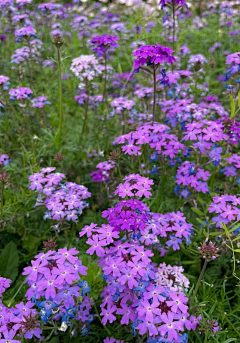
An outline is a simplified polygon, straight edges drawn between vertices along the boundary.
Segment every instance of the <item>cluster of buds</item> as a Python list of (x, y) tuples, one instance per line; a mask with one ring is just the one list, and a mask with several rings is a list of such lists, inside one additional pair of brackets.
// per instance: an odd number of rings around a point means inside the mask
[(57, 247), (56, 240), (55, 240), (51, 238), (50, 237), (47, 241), (43, 241), (43, 249), (49, 251), (47, 250), (52, 250), (56, 248)]
[(220, 330), (222, 330), (222, 328), (220, 328), (218, 323), (217, 321), (213, 319), (209, 319), (209, 321), (208, 319), (203, 327), (203, 323), (202, 322), (201, 332), (198, 333), (202, 334), (201, 333), (207, 334), (205, 333), (209, 333), (213, 336), (216, 335), (214, 334)]
[(60, 34), (56, 34), (55, 36), (54, 34), (52, 41), (54, 45), (55, 45), (57, 49), (60, 49), (63, 44), (64, 44), (64, 40), (62, 36)]
[(110, 151), (109, 159), (116, 162), (116, 161), (120, 159), (121, 152), (116, 150), (111, 152)]
[(56, 161), (63, 161), (64, 157), (61, 153), (57, 153), (59, 154), (54, 155), (53, 159)]
[(0, 174), (0, 184), (5, 185), (5, 186), (8, 185), (8, 181), (9, 181), (11, 175), (7, 175), (5, 171), (4, 173)]
[(214, 260), (219, 256), (218, 254), (219, 248), (215, 246), (216, 245), (212, 242), (207, 243), (208, 241), (208, 237), (200, 248), (199, 246), (198, 249), (201, 253), (202, 254), (204, 259), (210, 260)]

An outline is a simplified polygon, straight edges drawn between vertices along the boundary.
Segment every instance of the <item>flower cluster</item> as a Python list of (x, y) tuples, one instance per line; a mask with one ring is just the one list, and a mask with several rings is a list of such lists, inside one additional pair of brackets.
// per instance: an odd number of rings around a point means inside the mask
[(190, 193), (188, 190), (188, 186), (189, 187), (192, 188), (198, 192), (202, 192), (205, 193), (209, 192), (208, 186), (206, 181), (210, 178), (210, 173), (201, 168), (200, 168), (193, 163), (188, 161), (186, 161), (178, 168), (176, 176), (176, 182), (177, 184), (182, 186), (187, 187), (186, 189), (183, 189), (178, 187), (176, 190), (178, 193), (180, 189), (181, 191), (181, 195), (185, 197), (186, 198)]
[(160, 286), (166, 287), (170, 289), (170, 291), (176, 291), (180, 292), (187, 291), (189, 287), (190, 283), (188, 279), (183, 273), (184, 269), (182, 268), (183, 267), (166, 265), (165, 263), (161, 263), (158, 268), (157, 272), (156, 273), (156, 281), (157, 285), (162, 285)]
[(29, 37), (33, 38), (32, 37), (36, 38), (37, 37), (36, 34), (36, 30), (31, 26), (27, 26), (16, 30), (15, 33), (16, 38), (17, 36), (17, 41), (21, 41), (23, 37), (24, 38)]
[(135, 102), (133, 100), (129, 100), (129, 99), (122, 97), (121, 97), (114, 99), (111, 103), (111, 107), (115, 108), (116, 114), (119, 114), (126, 109), (129, 110), (130, 110), (135, 106)]
[(9, 89), (8, 88), (10, 78), (6, 76), (2, 75), (0, 75), (0, 86), (3, 87), (3, 90)]
[[(87, 242), (91, 247), (86, 251), (91, 255), (95, 252), (100, 259), (99, 264), (103, 268), (103, 277), (107, 284), (102, 294), (103, 299), (101, 307), (102, 324), (114, 322), (120, 315), (122, 325), (131, 325), (134, 337), (138, 331), (140, 335), (148, 334), (158, 340), (164, 337), (170, 342), (183, 342), (183, 338), (187, 338), (187, 334), (183, 334), (184, 326), (189, 330), (195, 329), (199, 321), (193, 316), (189, 317), (187, 304), (188, 298), (184, 296), (182, 287), (188, 288), (189, 282), (182, 274), (182, 269), (167, 267), (163, 263), (157, 270), (151, 260), (153, 253), (147, 246), (160, 244), (156, 236), (166, 237), (168, 232), (176, 230), (178, 237), (189, 237), (191, 230), (181, 213), (162, 215), (151, 213), (145, 204), (138, 200), (131, 199), (122, 201), (115, 207), (103, 212), (103, 217), (107, 217), (110, 225), (103, 224), (100, 228), (95, 224), (84, 227), (79, 236), (87, 235)], [(120, 231), (125, 232), (125, 236), (120, 240)], [(173, 244), (174, 236), (171, 242), (169, 246), (178, 244), (181, 239)]]
[(27, 87), (17, 87), (19, 88), (9, 90), (10, 100), (25, 100), (29, 98), (33, 93), (31, 89)]
[(219, 142), (228, 138), (228, 137), (224, 132), (224, 125), (220, 122), (213, 121), (207, 120), (203, 120), (200, 122), (195, 121), (186, 125), (186, 130), (183, 139), (184, 141), (191, 140), (192, 142), (197, 141), (197, 142), (192, 144), (194, 148), (199, 150), (202, 154), (206, 154), (208, 150), (210, 150), (213, 145)]
[(240, 200), (237, 196), (225, 194), (220, 196), (215, 196), (213, 197), (213, 201), (210, 205), (208, 209), (208, 213), (212, 213), (215, 215), (212, 219), (212, 220), (216, 225), (216, 227), (222, 228), (222, 223), (228, 224), (232, 222), (238, 221), (240, 219), (239, 212), (239, 208)]
[(214, 260), (219, 256), (218, 254), (219, 248), (215, 246), (216, 245), (212, 242), (207, 243), (208, 240), (207, 240), (200, 246), (202, 247), (198, 247), (199, 252), (202, 254), (204, 259), (210, 260)]
[(115, 168), (116, 164), (115, 162), (110, 160), (111, 161), (105, 161), (100, 163), (96, 165), (97, 171), (93, 171), (90, 175), (93, 182), (108, 182), (110, 178), (110, 173), (109, 171)]
[(42, 108), (46, 105), (48, 105), (52, 103), (48, 101), (46, 96), (40, 96), (36, 98), (33, 98), (31, 101), (33, 107), (36, 108)]
[(28, 62), (30, 58), (34, 60), (36, 60), (38, 53), (34, 46), (32, 47), (30, 52), (30, 48), (27, 46), (25, 46), (21, 48), (15, 50), (15, 52), (11, 57), (11, 62), (12, 64), (23, 65), (24, 63), (28, 63)]
[(131, 174), (129, 175), (124, 177), (124, 183), (120, 183), (116, 190), (114, 194), (117, 195), (122, 198), (129, 197), (141, 197), (146, 196), (144, 197), (148, 198), (153, 194), (149, 191), (151, 190), (151, 185), (153, 185), (153, 180), (148, 179), (150, 178), (143, 177), (138, 174)]
[(134, 65), (135, 71), (138, 71), (141, 66), (150, 66), (152, 65), (157, 66), (166, 62), (168, 64), (172, 64), (176, 62), (176, 61), (175, 57), (171, 54), (174, 52), (172, 49), (163, 46), (158, 43), (155, 44), (157, 45), (146, 45), (139, 48), (131, 54), (135, 57), (134, 61)]
[[(91, 309), (91, 302), (88, 296), (90, 290), (87, 281), (81, 279), (83, 275), (87, 275), (86, 271), (87, 269), (77, 257), (78, 251), (74, 248), (67, 250), (67, 247), (56, 251), (49, 250), (45, 253), (39, 253), (31, 262), (31, 266), (24, 268), (23, 275), (27, 275), (26, 282), (29, 287), (26, 293), (27, 303), (22, 302), (9, 309), (1, 304), (0, 308), (1, 328), (1, 333), (3, 333), (5, 340), (0, 340), (6, 342), (21, 342), (18, 340), (10, 340), (15, 337), (20, 339), (23, 335), (25, 339), (34, 339), (34, 336), (40, 339), (42, 331), (40, 328), (40, 321), (44, 325), (50, 321), (55, 321), (58, 326), (60, 321), (60, 331), (66, 331), (69, 327), (73, 325), (73, 320), (81, 321), (82, 332), (90, 330), (84, 325), (93, 322), (94, 316), (89, 313)], [(11, 281), (0, 277), (0, 290), (1, 294), (8, 286)]]
[(76, 76), (82, 81), (86, 79), (89, 81), (93, 80), (95, 77), (99, 76), (102, 72), (100, 65), (98, 61), (95, 57), (94, 55), (81, 55), (80, 57), (73, 59), (70, 69), (74, 74)]
[(2, 295), (5, 291), (6, 289), (10, 287), (11, 280), (6, 278), (4, 278), (0, 276), (0, 297), (2, 297)]
[(119, 40), (119, 37), (108, 35), (105, 34), (105, 35), (93, 37), (90, 41), (90, 43), (93, 48), (93, 51), (97, 53), (97, 56), (105, 56), (105, 54), (108, 54), (114, 51), (114, 48), (119, 47), (118, 43), (117, 45), (117, 40)]
[(10, 159), (8, 155), (7, 154), (4, 154), (0, 155), (0, 165), (8, 165), (10, 161)]
[(29, 179), (31, 182), (30, 189), (35, 190), (40, 194), (37, 200), (37, 204), (40, 205), (44, 202), (45, 205), (48, 211), (44, 214), (44, 219), (51, 219), (55, 220), (60, 221), (57, 225), (58, 227), (63, 220), (72, 221), (77, 221), (79, 215), (81, 215), (84, 208), (86, 208), (88, 204), (84, 200), (91, 196), (86, 187), (75, 183), (70, 182), (62, 183), (62, 181), (65, 177), (65, 175), (61, 173), (51, 173), (56, 169), (53, 167), (46, 168), (42, 168), (41, 173), (36, 173), (30, 176)]
[(127, 141), (128, 144), (122, 146), (122, 150), (125, 154), (132, 155), (141, 155), (141, 145), (147, 144), (154, 150), (156, 159), (160, 156), (167, 156), (171, 158), (175, 158), (179, 151), (185, 149), (184, 145), (178, 141), (178, 139), (176, 135), (170, 133), (170, 129), (167, 125), (163, 124), (156, 123), (150, 124), (151, 123), (146, 123), (139, 126), (136, 131), (133, 131), (125, 135), (120, 136), (115, 139), (114, 143), (123, 144)]

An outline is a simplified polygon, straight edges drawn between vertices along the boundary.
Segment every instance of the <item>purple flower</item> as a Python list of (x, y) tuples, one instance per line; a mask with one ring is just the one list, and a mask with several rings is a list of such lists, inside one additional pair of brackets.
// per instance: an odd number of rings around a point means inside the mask
[(108, 35), (104, 34), (106, 35), (98, 36), (97, 36), (91, 39), (89, 42), (93, 48), (93, 51), (97, 53), (97, 56), (102, 56), (109, 53), (114, 51), (114, 48), (119, 47), (118, 43), (117, 45), (117, 40), (119, 40), (119, 37)]
[(173, 313), (169, 312), (167, 316), (164, 312), (161, 316), (162, 321), (166, 324), (161, 325), (158, 329), (162, 336), (165, 336), (167, 333), (167, 336), (168, 340), (172, 341), (173, 339), (177, 340), (178, 338), (178, 334), (177, 330), (182, 331), (182, 324), (178, 321), (174, 321), (174, 317)]
[(102, 321), (102, 322), (105, 326), (107, 322), (111, 323), (116, 320), (116, 317), (112, 314), (115, 313), (117, 309), (115, 305), (111, 306), (109, 305), (108, 304), (107, 309), (105, 309), (103, 308), (101, 313), (99, 313), (103, 316)]
[(175, 57), (171, 54), (174, 52), (172, 49), (163, 46), (158, 43), (155, 44), (157, 45), (146, 45), (139, 48), (135, 51), (132, 55), (136, 57), (134, 61), (134, 66), (135, 70), (138, 70), (140, 66), (157, 65), (163, 64), (165, 62), (168, 64), (172, 64), (176, 62), (176, 61)]

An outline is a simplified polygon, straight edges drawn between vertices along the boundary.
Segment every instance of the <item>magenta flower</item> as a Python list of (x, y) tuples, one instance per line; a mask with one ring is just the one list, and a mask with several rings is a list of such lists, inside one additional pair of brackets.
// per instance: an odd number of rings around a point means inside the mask
[(99, 239), (98, 235), (93, 235), (92, 238), (89, 238), (86, 243), (90, 245), (91, 245), (91, 249), (90, 247), (86, 252), (90, 254), (91, 255), (93, 255), (94, 252), (96, 252), (97, 256), (101, 257), (104, 253), (104, 249), (102, 247), (107, 245), (106, 240), (99, 240)]
[(0, 343), (21, 343), (21, 341), (19, 340), (12, 339), (15, 337), (16, 333), (16, 331), (12, 329), (13, 330), (8, 331), (4, 331), (3, 336), (4, 334), (4, 339), (0, 339)]
[(88, 237), (92, 236), (93, 232), (96, 232), (95, 228), (97, 227), (97, 224), (92, 223), (89, 225), (87, 225), (84, 227), (83, 228), (79, 234), (80, 238), (81, 237), (86, 234), (87, 234), (87, 238)]
[(115, 313), (117, 309), (115, 305), (112, 306), (112, 308), (110, 304), (109, 306), (108, 304), (107, 309), (105, 309), (103, 308), (101, 313), (99, 313), (103, 316), (102, 321), (102, 322), (105, 326), (107, 322), (111, 323), (116, 320), (116, 317), (112, 314)]
[(46, 268), (44, 272), (44, 274), (45, 280), (39, 281), (38, 286), (38, 290), (41, 291), (43, 290), (45, 293), (46, 300), (47, 299), (51, 298), (50, 297), (54, 299), (56, 295), (56, 291), (57, 289), (61, 289), (62, 287), (56, 279), (57, 279), (57, 275), (55, 273), (55, 275), (53, 274)]
[(178, 309), (179, 309), (184, 313), (186, 313), (188, 309), (188, 306), (184, 304), (187, 303), (188, 299), (182, 294), (178, 294), (175, 292), (170, 292), (169, 294), (172, 300), (173, 301), (167, 301), (167, 305), (171, 307), (171, 311), (175, 313), (177, 313)]
[(173, 313), (169, 312), (167, 316), (164, 312), (161, 316), (162, 321), (166, 324), (160, 325), (158, 329), (162, 336), (165, 336), (167, 333), (167, 339), (171, 341), (175, 339), (176, 341), (178, 338), (178, 331), (176, 330), (182, 331), (182, 323), (181, 325), (180, 321), (174, 321), (174, 317)]
[(154, 322), (153, 321), (153, 320), (155, 316), (153, 315), (160, 315), (161, 313), (160, 309), (159, 308), (159, 302), (156, 300), (151, 303), (147, 300), (144, 300), (141, 304), (141, 306), (136, 309), (138, 313), (141, 317), (143, 317), (148, 321)]

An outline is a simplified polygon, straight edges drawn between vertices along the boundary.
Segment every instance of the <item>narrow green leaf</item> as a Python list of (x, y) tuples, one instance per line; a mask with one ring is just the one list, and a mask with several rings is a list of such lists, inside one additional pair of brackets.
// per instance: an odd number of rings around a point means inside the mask
[(236, 108), (234, 99), (232, 95), (230, 94), (229, 93), (230, 100), (231, 114), (231, 118), (233, 118), (235, 113)]
[(10, 241), (5, 247), (2, 251), (1, 255), (0, 256), (0, 275), (3, 277), (11, 279), (13, 283), (14, 282), (18, 274), (18, 270), (19, 260), (18, 252), (16, 244), (14, 242)]
[(228, 237), (231, 242), (231, 240), (230, 235), (225, 223), (221, 223), (223, 227), (227, 237)]
[(190, 208), (196, 213), (199, 215), (204, 216), (204, 213), (198, 209), (196, 208), (192, 208), (194, 207)]
[(197, 218), (196, 218), (199, 223), (204, 226), (205, 224), (201, 219)]

